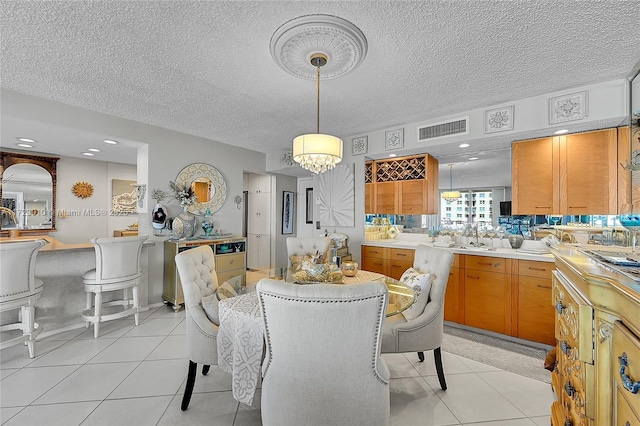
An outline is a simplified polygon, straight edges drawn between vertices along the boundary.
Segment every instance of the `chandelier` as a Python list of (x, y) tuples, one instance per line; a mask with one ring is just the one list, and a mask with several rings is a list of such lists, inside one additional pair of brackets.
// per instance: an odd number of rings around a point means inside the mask
[(293, 140), (293, 159), (303, 168), (315, 173), (323, 173), (335, 167), (337, 163), (342, 162), (343, 146), (343, 141), (337, 137), (325, 134), (321, 134), (319, 129), (320, 111), (320, 71), (322, 66), (326, 65), (327, 61), (327, 56), (321, 53), (316, 53), (311, 55), (310, 62), (316, 68), (317, 94), (317, 110), (316, 123), (317, 133), (313, 134), (304, 134), (297, 137)]
[(449, 164), (450, 176), (450, 190), (442, 193), (442, 198), (449, 204), (459, 199), (460, 199), (461, 195), (459, 191), (453, 191), (452, 186), (452, 169), (454, 165), (455, 164)]

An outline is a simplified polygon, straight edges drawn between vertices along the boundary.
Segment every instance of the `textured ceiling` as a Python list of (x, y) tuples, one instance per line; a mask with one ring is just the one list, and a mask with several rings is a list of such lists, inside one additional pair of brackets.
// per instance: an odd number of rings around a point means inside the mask
[(292, 76), (276, 66), (269, 52), (269, 39), (280, 25), (298, 16), (317, 13), (341, 16), (358, 26), (366, 36), (369, 48), (366, 58), (356, 70), (340, 78), (322, 82), (320, 131), (344, 137), (575, 87), (626, 77), (638, 61), (640, 33), (637, 17), (639, 1), (347, 1), (325, 2), (301, 1), (88, 1), (1, 1), (1, 86), (15, 91), (263, 152), (290, 148), (294, 136), (315, 131), (315, 84)]

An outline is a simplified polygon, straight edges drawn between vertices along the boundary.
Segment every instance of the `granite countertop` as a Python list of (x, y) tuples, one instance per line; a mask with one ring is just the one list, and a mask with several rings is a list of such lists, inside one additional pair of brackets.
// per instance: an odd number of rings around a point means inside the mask
[(541, 254), (519, 249), (505, 248), (498, 248), (492, 249), (484, 248), (475, 248), (469, 245), (464, 246), (456, 245), (452, 247), (439, 247), (433, 243), (431, 238), (423, 234), (405, 234), (401, 233), (394, 239), (390, 239), (363, 241), (363, 245), (394, 248), (414, 249), (419, 245), (426, 245), (431, 247), (435, 247), (451, 251), (460, 254), (516, 259), (549, 262), (554, 262), (555, 258), (550, 252), (546, 254)]

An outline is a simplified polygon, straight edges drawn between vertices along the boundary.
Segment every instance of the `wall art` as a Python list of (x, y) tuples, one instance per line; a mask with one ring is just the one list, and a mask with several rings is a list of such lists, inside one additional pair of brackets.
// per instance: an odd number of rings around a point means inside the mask
[(322, 226), (355, 226), (354, 215), (355, 196), (354, 195), (354, 164), (337, 165), (332, 171), (319, 175), (317, 189), (318, 189), (320, 222)]
[(352, 141), (352, 155), (356, 155), (367, 154), (368, 150), (368, 136), (360, 136), (362, 137), (353, 138)]
[(588, 116), (588, 91), (580, 91), (572, 94), (549, 98), (549, 123), (554, 124), (577, 120), (583, 119)]
[(492, 133), (496, 132), (509, 131), (514, 129), (514, 105), (488, 110), (485, 110), (485, 118), (484, 133)]
[(134, 180), (130, 180), (112, 179), (112, 207), (113, 213), (122, 214), (137, 213), (138, 189)]
[(392, 130), (385, 132), (385, 150), (392, 150), (396, 149), (403, 148), (404, 144), (404, 128)]
[(288, 191), (283, 191), (283, 196), (282, 219), (282, 234), (293, 234), (293, 228), (294, 202), (294, 192)]

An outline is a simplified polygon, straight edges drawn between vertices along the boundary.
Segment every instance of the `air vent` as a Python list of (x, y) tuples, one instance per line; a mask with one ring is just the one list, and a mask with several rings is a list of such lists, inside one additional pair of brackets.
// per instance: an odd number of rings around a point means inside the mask
[(422, 127), (418, 127), (418, 142), (422, 142), (439, 138), (460, 135), (469, 133), (468, 122), (468, 117), (457, 119), (450, 121), (432, 124)]

